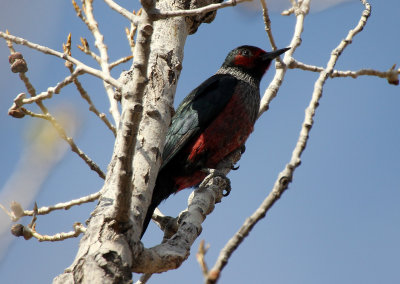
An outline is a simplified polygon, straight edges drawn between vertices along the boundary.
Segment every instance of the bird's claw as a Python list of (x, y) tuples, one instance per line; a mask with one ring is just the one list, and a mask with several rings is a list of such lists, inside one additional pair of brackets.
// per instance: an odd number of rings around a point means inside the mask
[(223, 196), (225, 197), (229, 195), (231, 191), (231, 183), (230, 181), (223, 172), (219, 171), (220, 170), (206, 168), (206, 169), (201, 170), (208, 174), (200, 185), (199, 187), (205, 186), (212, 178), (217, 177), (224, 179), (227, 185), (226, 187), (223, 191)]
[(229, 195), (231, 191), (231, 186), (229, 178), (228, 180), (229, 182), (227, 186), (224, 190), (224, 191), (222, 195), (225, 197), (227, 197)]
[(231, 166), (231, 170), (238, 170), (240, 167), (240, 165), (236, 167), (233, 165)]

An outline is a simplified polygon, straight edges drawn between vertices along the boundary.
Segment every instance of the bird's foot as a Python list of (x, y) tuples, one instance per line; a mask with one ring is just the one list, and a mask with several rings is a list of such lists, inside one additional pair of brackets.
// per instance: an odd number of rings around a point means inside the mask
[[(241, 154), (242, 154), (244, 153), (246, 149), (245, 145), (243, 145), (238, 148), (239, 149)], [(231, 166), (231, 170), (238, 170), (240, 166), (235, 167), (233, 163)]]
[(240, 167), (240, 165), (236, 167), (236, 165), (235, 167), (233, 163), (231, 166), (231, 170), (234, 170), (235, 171), (239, 169)]
[(229, 195), (231, 190), (231, 183), (229, 179), (230, 178), (227, 178), (225, 173), (219, 170), (215, 169), (204, 168), (202, 171), (208, 174), (204, 179), (200, 185), (199, 187), (204, 187), (212, 178), (217, 177), (224, 179), (227, 185), (225, 189), (224, 190), (223, 196), (225, 196), (225, 197)]

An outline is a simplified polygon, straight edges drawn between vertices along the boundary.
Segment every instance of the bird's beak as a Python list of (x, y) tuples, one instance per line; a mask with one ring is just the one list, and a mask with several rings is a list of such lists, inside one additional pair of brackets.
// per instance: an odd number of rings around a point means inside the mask
[(263, 54), (263, 59), (264, 61), (268, 60), (272, 60), (277, 57), (284, 53), (290, 49), (290, 47), (286, 47), (288, 48), (279, 49), (271, 52), (267, 52), (264, 56)]

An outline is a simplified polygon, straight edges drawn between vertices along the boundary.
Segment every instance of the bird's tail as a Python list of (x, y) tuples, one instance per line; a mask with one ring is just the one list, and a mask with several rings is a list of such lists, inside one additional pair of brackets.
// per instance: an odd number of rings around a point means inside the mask
[(142, 229), (141, 237), (139, 238), (142, 238), (148, 226), (151, 219), (152, 219), (152, 215), (155, 209), (156, 209), (160, 202), (157, 203), (152, 201), (147, 211), (144, 221)]
[(141, 238), (142, 238), (148, 226), (151, 219), (155, 209), (159, 206), (162, 201), (164, 200), (174, 192), (174, 184), (172, 179), (171, 178), (169, 173), (164, 173), (166, 172), (161, 171), (158, 176), (156, 182), (153, 192), (151, 202), (146, 214), (143, 225), (142, 229)]

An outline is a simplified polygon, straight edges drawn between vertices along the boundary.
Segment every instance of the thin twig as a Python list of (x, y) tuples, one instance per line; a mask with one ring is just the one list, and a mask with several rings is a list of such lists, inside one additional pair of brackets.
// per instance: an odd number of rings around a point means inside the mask
[[(400, 73), (400, 68), (396, 70), (394, 65), (387, 71), (380, 71), (373, 69), (361, 69), (357, 71), (351, 71), (333, 70), (330, 76), (331, 78), (342, 77), (347, 77), (356, 78), (360, 76), (374, 76), (387, 79), (394, 84), (398, 80), (398, 76)], [(297, 68), (302, 70), (321, 73), (320, 72), (324, 71), (323, 67), (316, 66), (303, 63), (292, 58), (290, 63), (288, 64), (288, 68), (293, 69)]]
[(207, 264), (205, 260), (205, 255), (207, 252), (210, 246), (208, 243), (206, 247), (205, 245), (205, 241), (203, 240), (202, 239), (199, 245), (198, 251), (196, 255), (196, 258), (201, 268), (203, 275), (206, 278), (208, 276), (208, 272), (209, 272)]
[(39, 114), (34, 113), (23, 108), (20, 110), (22, 110), (28, 115), (39, 118), (44, 119), (50, 122), (58, 133), (61, 138), (67, 142), (70, 146), (71, 150), (77, 154), (90, 168), (90, 169), (94, 171), (103, 179), (105, 178), (105, 174), (104, 173), (96, 163), (90, 158), (77, 146), (75, 142), (72, 138), (68, 136), (65, 130), (55, 117), (54, 117), (49, 113), (41, 115)]
[[(266, 31), (271, 44), (272, 50), (276, 50), (277, 48), (272, 32), (271, 27), (271, 20), (270, 20), (268, 11), (267, 4), (265, 0), (260, 0), (260, 2), (262, 6), (264, 23), (265, 27), (265, 31)], [(279, 59), (279, 58), (280, 57), (276, 58)]]
[(59, 52), (44, 46), (30, 42), (23, 38), (10, 35), (0, 31), (0, 37), (13, 42), (17, 44), (23, 45), (43, 53), (55, 56), (68, 61), (76, 65), (82, 72), (87, 73), (99, 78), (104, 81), (110, 84), (119, 90), (123, 85), (115, 79), (108, 75), (107, 75), (100, 70), (90, 67), (80, 61), (69, 55), (64, 53)]
[[(87, 25), (89, 29), (93, 35), (95, 39), (95, 44), (100, 54), (100, 64), (102, 71), (106, 76), (110, 76), (110, 70), (108, 61), (109, 59), (107, 48), (104, 42), (104, 37), (101, 33), (98, 27), (98, 24), (94, 16), (93, 11), (93, 6), (92, 4), (93, 0), (84, 0), (85, 13), (87, 18)], [(103, 84), (107, 94), (109, 100), (110, 106), (109, 110), (114, 120), (115, 125), (119, 125), (120, 119), (120, 113), (118, 107), (118, 103), (115, 97), (113, 86), (108, 83), (103, 81)]]
[(152, 16), (153, 16), (158, 19), (162, 19), (171, 17), (184, 16), (191, 16), (198, 15), (209, 12), (215, 11), (219, 9), (236, 5), (243, 2), (251, 1), (253, 0), (229, 0), (224, 2), (216, 4), (211, 4), (200, 8), (187, 10), (162, 11), (155, 9), (150, 12)]
[(109, 64), (109, 66), (110, 70), (119, 65), (123, 63), (127, 62), (133, 58), (133, 56), (131, 55), (129, 56), (127, 56), (119, 59)]
[(77, 4), (75, 0), (72, 0), (72, 3), (75, 10), (77, 14), (77, 18), (78, 17), (87, 25), (88, 25), (88, 21), (87, 20), (85, 16), (84, 18), (84, 16), (81, 9), (78, 4)]
[(120, 14), (125, 17), (133, 23), (133, 24), (138, 25), (139, 20), (137, 16), (133, 13), (130, 12), (126, 9), (111, 0), (104, 0), (105, 3), (112, 9)]
[[(107, 117), (104, 113), (100, 113), (94, 104), (89, 95), (83, 87), (79, 80), (76, 77), (73, 81), (77, 89), (81, 96), (89, 105), (89, 110), (92, 112), (104, 122), (107, 127), (111, 130), (114, 135), (115, 137), (116, 135), (116, 130), (115, 126), (111, 124)], [(71, 73), (72, 75), (74, 71), (72, 66), (67, 67)]]
[(313, 125), (315, 112), (319, 104), (319, 101), (322, 96), (323, 86), (333, 69), (340, 55), (348, 44), (351, 43), (352, 38), (363, 29), (370, 14), (370, 6), (365, 0), (361, 0), (365, 7), (358, 25), (352, 30), (350, 30), (346, 38), (333, 51), (325, 69), (320, 75), (315, 84), (313, 94), (309, 106), (307, 107), (305, 117), (299, 137), (290, 161), (279, 175), (271, 192), (256, 211), (245, 222), (235, 235), (230, 239), (222, 250), (214, 266), (209, 273), (207, 283), (215, 283), (220, 276), (222, 270), (226, 265), (231, 255), (241, 243), (258, 221), (265, 217), (267, 212), (280, 197), (283, 192), (287, 189), (289, 184), (292, 180), (294, 171), (300, 164), (301, 160), (301, 156), (306, 147), (310, 131)]
[(33, 117), (44, 119), (50, 122), (57, 132), (61, 138), (67, 142), (70, 146), (71, 150), (77, 154), (86, 164), (102, 178), (104, 179), (105, 175), (96, 163), (89, 158), (76, 144), (72, 138), (68, 136), (65, 130), (55, 117), (52, 116), (48, 111), (43, 114), (38, 114), (21, 107), (22, 104), (18, 101), (24, 101), (25, 94), (21, 93), (23, 94), (18, 95), (14, 102), (13, 107), (21, 109), (24, 113)]
[[(83, 204), (95, 201), (96, 200), (101, 196), (101, 192), (100, 191), (80, 198), (71, 200), (66, 202), (58, 203), (54, 205), (50, 206), (44, 206), (38, 209), (37, 214), (38, 215), (45, 215), (53, 211), (58, 210), (67, 210), (74, 206)], [(33, 210), (24, 210), (23, 212), (23, 216), (32, 216), (34, 212)]]
[[(135, 42), (134, 38), (137, 30), (137, 24), (136, 24), (132, 22), (130, 26), (130, 29), (126, 27), (125, 29), (126, 35), (128, 40), (132, 55), (134, 54)], [(133, 13), (134, 15), (135, 13), (139, 18), (143, 10), (141, 9), (140, 8), (136, 14), (133, 10)]]
[[(28, 115), (44, 119), (49, 121), (63, 140), (65, 140), (70, 146), (72, 151), (79, 155), (92, 170), (97, 172), (100, 177), (104, 179), (105, 175), (101, 170), (97, 164), (93, 161), (77, 146), (72, 138), (67, 136), (65, 129), (62, 126), (50, 113), (43, 103), (39, 96), (36, 95), (36, 91), (28, 78), (25, 73), (19, 73), (20, 78), (24, 83), (31, 97), (30, 99), (25, 99), (25, 94), (21, 94), (17, 96), (12, 107), (20, 108), (25, 103), (24, 100), (30, 101), (31, 100), (35, 101), (42, 111), (43, 115), (35, 114), (24, 109)], [(65, 79), (54, 88), (49, 88), (49, 94), (61, 89), (61, 85), (65, 85)], [(11, 40), (7, 42), (8, 46), (11, 52), (15, 52)], [(80, 73), (78, 66), (74, 73), (77, 72), (66, 78), (72, 78)]]
[[(116, 131), (115, 127), (111, 124), (105, 114), (98, 111), (91, 99), (89, 95), (83, 87), (78, 78), (74, 78), (73, 81), (76, 87), (82, 98), (86, 100), (86, 101), (89, 105), (89, 110), (91, 111), (104, 122), (109, 129), (113, 132), (114, 136), (116, 136)], [(67, 36), (67, 41), (64, 45), (63, 43), (63, 49), (66, 54), (71, 55), (71, 45), (72, 47), (71, 33)], [(89, 50), (89, 46), (86, 39), (81, 38), (81, 42), (83, 46), (78, 46), (79, 48), (85, 52), (85, 50)], [(71, 62), (65, 61), (65, 65), (73, 76), (74, 73), (74, 69), (73, 64), (69, 63)], [(98, 60), (100, 60), (99, 57)]]
[(301, 44), (301, 35), (303, 31), (304, 21), (305, 16), (309, 13), (309, 4), (310, 0), (305, 0), (300, 7), (296, 5), (292, 8), (296, 10), (296, 22), (292, 39), (290, 45), (291, 49), (285, 52), (283, 59), (284, 64), (276, 64), (276, 72), (272, 81), (264, 93), (261, 100), (259, 112), (258, 117), (260, 117), (264, 112), (268, 110), (270, 102), (275, 98), (280, 87), (283, 81), (287, 69), (287, 65), (290, 61), (292, 56), (295, 51)]
[[(24, 99), (20, 101), (20, 106), (27, 104), (38, 103), (38, 104), (44, 100), (52, 98), (53, 94), (58, 94), (62, 88), (68, 85), (73, 82), (74, 79), (78, 76), (82, 74), (82, 71), (77, 68), (76, 68), (74, 72), (69, 76), (68, 76), (60, 82), (55, 86), (53, 87), (49, 87), (46, 91), (36, 95), (32, 85), (29, 82), (29, 81), (24, 73), (20, 73), (21, 80), (24, 82), (27, 87), (29, 94), (31, 94), (31, 98), (24, 98)], [(49, 112), (42, 109), (43, 113)]]
[(101, 64), (101, 59), (96, 53), (91, 50), (89, 45), (87, 41), (87, 39), (81, 37), (80, 40), (82, 45), (79, 45), (77, 46), (79, 50), (80, 50), (86, 54), (91, 56), (100, 66)]
[(17, 236), (22, 236), (26, 239), (30, 239), (32, 237), (36, 238), (37, 240), (41, 242), (46, 241), (53, 242), (58, 241), (62, 241), (66, 239), (78, 237), (81, 234), (86, 232), (86, 228), (80, 223), (76, 222), (73, 226), (74, 230), (69, 232), (58, 233), (54, 235), (42, 235), (35, 231), (35, 227), (34, 225), (32, 229), (28, 226), (23, 226), (19, 224), (13, 226), (12, 232), (13, 231), (15, 232), (15, 228), (19, 228), (19, 234), (13, 233)]

